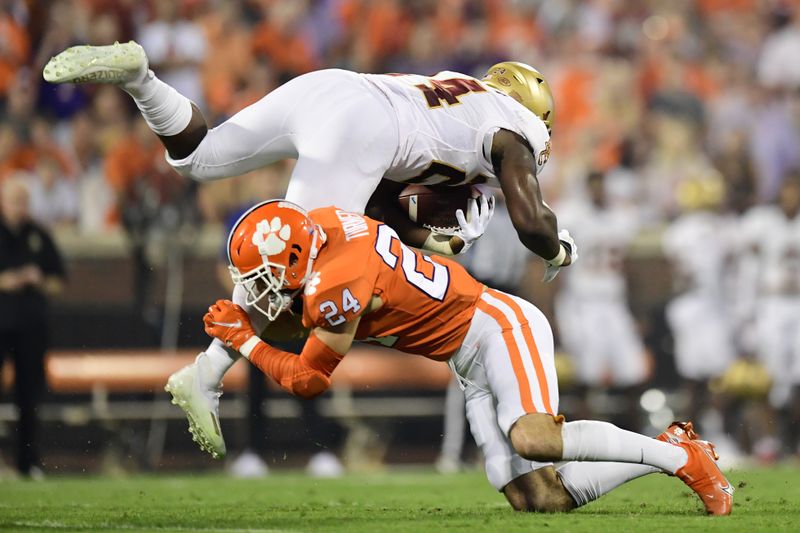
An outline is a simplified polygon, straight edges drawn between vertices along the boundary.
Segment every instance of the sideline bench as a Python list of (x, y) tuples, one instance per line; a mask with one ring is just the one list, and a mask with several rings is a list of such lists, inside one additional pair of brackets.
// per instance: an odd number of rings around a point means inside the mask
[[(94, 419), (164, 419), (183, 418), (183, 413), (169, 403), (163, 389), (170, 374), (193, 361), (198, 350), (182, 350), (165, 354), (156, 350), (54, 350), (49, 353), (46, 368), (49, 392), (59, 395), (89, 394), (91, 401), (67, 406), (51, 403), (42, 407), (43, 420), (65, 419), (74, 421)], [(336, 417), (423, 416), (441, 415), (443, 406), (440, 398), (413, 397), (414, 392), (444, 392), (451, 379), (449, 367), (444, 363), (380, 348), (355, 346), (342, 361), (333, 376), (331, 391), (321, 401), (320, 410), (323, 415)], [(221, 415), (234, 418), (244, 416), (245, 408), (241, 395), (230, 394), (246, 391), (248, 362), (240, 361), (225, 375)], [(267, 416), (278, 418), (296, 416), (299, 410), (297, 403), (287, 393), (275, 392), (266, 404)], [(155, 393), (155, 400), (111, 400), (110, 395), (126, 395)], [(13, 381), (12, 367), (7, 360), (2, 372), (3, 390), (10, 391)], [(0, 405), (0, 420), (12, 420), (16, 418), (12, 405)], [(388, 396), (397, 391), (410, 392), (413, 396), (400, 402)], [(366, 398), (355, 398), (353, 392), (375, 393)], [(279, 391), (278, 386), (268, 379), (270, 387)], [(381, 398), (380, 392), (389, 393)]]

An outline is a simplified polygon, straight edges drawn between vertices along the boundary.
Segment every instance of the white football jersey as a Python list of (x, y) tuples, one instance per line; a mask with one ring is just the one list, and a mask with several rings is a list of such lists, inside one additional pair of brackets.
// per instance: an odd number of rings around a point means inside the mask
[(762, 295), (800, 295), (800, 215), (790, 220), (777, 206), (760, 206), (750, 210), (745, 216), (742, 223), (742, 235), (746, 250), (756, 255), (758, 263), (757, 284)]
[(568, 229), (578, 246), (579, 260), (567, 269), (568, 275), (564, 276), (564, 288), (572, 297), (585, 298), (595, 298), (624, 299), (626, 294), (626, 284), (623, 268), (627, 250), (639, 231), (637, 213), (632, 209), (621, 207), (598, 208), (588, 201), (563, 204), (557, 211), (559, 226)]
[(550, 141), (546, 126), (537, 116), (511, 97), (469, 76), (455, 72), (445, 71), (431, 77), (409, 74), (386, 75), (364, 74), (365, 78), (388, 99), (397, 116), (400, 142), (392, 163), (384, 178), (403, 183), (454, 185), (470, 183), (487, 183), (497, 185), (491, 158), (492, 138), (497, 129), (505, 129), (517, 133), (527, 140), (535, 155), (537, 176), (549, 157)]

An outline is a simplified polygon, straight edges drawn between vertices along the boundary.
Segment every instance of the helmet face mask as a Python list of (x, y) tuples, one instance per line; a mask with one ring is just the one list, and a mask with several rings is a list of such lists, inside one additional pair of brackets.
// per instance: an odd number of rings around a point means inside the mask
[(325, 237), (321, 230), (299, 206), (282, 200), (272, 200), (256, 205), (245, 213), (234, 226), (228, 239), (229, 269), (234, 284), (244, 287), (246, 294), (245, 304), (256, 309), (272, 321), (290, 307), (294, 297), (301, 292), (312, 272), (313, 262)]
[[(293, 299), (294, 294), (289, 295), (284, 291), (285, 275), (285, 266), (276, 264), (269, 264), (242, 275), (236, 266), (229, 266), (231, 277), (236, 285), (240, 285), (246, 290), (246, 297), (245, 304), (254, 308), (268, 317), (270, 321), (275, 320), (279, 314), (290, 306)], [(279, 274), (272, 273), (274, 268)]]

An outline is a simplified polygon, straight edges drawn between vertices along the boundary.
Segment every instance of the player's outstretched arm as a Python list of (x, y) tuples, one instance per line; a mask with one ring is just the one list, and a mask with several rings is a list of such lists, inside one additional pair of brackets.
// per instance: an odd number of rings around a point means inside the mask
[(288, 392), (304, 398), (312, 398), (324, 392), (330, 385), (330, 376), (351, 346), (361, 317), (337, 326), (313, 329), (299, 356), (270, 346), (255, 334), (246, 312), (239, 306), (228, 300), (218, 300), (204, 317), (205, 332), (211, 336), (219, 339), (228, 346), (238, 351)]
[(550, 263), (557, 260), (559, 266), (569, 265), (571, 260), (569, 251), (565, 251), (559, 238), (556, 216), (543, 200), (536, 174), (536, 164), (533, 153), (525, 140), (515, 133), (505, 130), (499, 130), (494, 136), (492, 148), (492, 162), (506, 200), (510, 217), (521, 241), (526, 247)]

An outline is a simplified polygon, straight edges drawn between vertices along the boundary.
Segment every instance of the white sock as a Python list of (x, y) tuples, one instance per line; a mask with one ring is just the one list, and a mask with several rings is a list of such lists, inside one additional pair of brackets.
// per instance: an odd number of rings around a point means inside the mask
[(581, 462), (571, 461), (557, 468), (557, 472), (564, 486), (579, 506), (584, 505), (611, 491), (620, 485), (629, 481), (648, 474), (660, 472), (660, 469), (649, 465), (611, 462)]
[(202, 371), (201, 374), (208, 388), (217, 388), (221, 385), (223, 377), (238, 359), (238, 357), (232, 357), (222, 343), (215, 339), (208, 348), (197, 356), (196, 361), (201, 367)]
[(643, 464), (656, 467), (669, 474), (673, 474), (687, 463), (688, 456), (683, 448), (632, 432), (621, 429), (609, 423), (597, 421), (575, 421), (562, 424), (563, 460), (588, 461), (606, 461)]
[(186, 128), (192, 118), (192, 105), (190, 100), (157, 78), (152, 70), (148, 70), (143, 79), (126, 83), (120, 87), (131, 95), (145, 120), (153, 132), (162, 136), (173, 136), (178, 134)]

